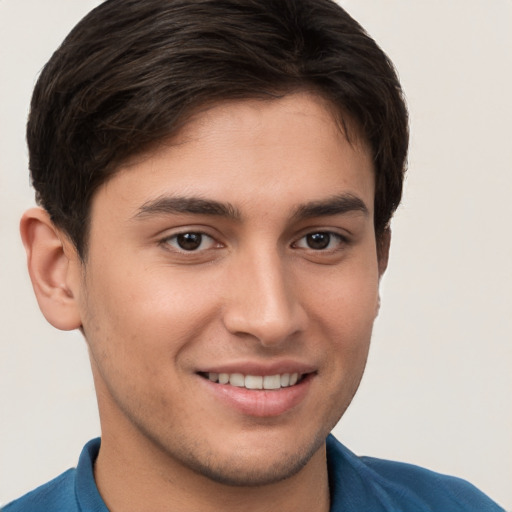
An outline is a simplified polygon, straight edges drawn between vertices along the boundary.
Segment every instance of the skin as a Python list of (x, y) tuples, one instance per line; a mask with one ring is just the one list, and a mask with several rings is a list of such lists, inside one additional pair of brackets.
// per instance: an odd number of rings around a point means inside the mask
[[(21, 226), (32, 278), (42, 312), (50, 322), (60, 329), (82, 328), (88, 345), (98, 399), (103, 441), (95, 469), (95, 479), (109, 510), (217, 510), (223, 506), (247, 510), (328, 511), (329, 501), (324, 440), (350, 403), (362, 377), (379, 302), (378, 285), (387, 260), (388, 234), (378, 259), (373, 221), (374, 175), (370, 154), (364, 142), (348, 142), (324, 101), (305, 92), (270, 101), (250, 100), (222, 103), (194, 117), (178, 136), (126, 165), (96, 193), (92, 203), (89, 248), (85, 263), (81, 262), (72, 245), (39, 208), (25, 213)], [(277, 398), (282, 391), (250, 391), (251, 395), (236, 395), (235, 404), (219, 394), (220, 385), (208, 382), (200, 372), (239, 368), (245, 373), (275, 373), (290, 367), (301, 367), (308, 376), (297, 399)], [(184, 233), (202, 233), (200, 246), (190, 251), (180, 248)], [(329, 242), (326, 248), (311, 247), (314, 238)], [(215, 203), (216, 211), (204, 211), (204, 203), (189, 198)], [(268, 398), (280, 407), (268, 407)]]

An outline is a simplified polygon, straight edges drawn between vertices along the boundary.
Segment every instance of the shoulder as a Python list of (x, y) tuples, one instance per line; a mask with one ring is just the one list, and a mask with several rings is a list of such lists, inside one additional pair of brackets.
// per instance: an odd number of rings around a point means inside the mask
[[(471, 484), (462, 479), (440, 474), (414, 465), (369, 457), (358, 457), (340, 443), (334, 437), (329, 436), (327, 443), (330, 482), (334, 501), (340, 500), (340, 508), (333, 507), (332, 512), (345, 509), (350, 510), (394, 511), (438, 511), (449, 510), (453, 512), (499, 512), (504, 510)], [(341, 498), (344, 503), (341, 509)]]
[(75, 487), (75, 469), (70, 469), (47, 483), (30, 492), (22, 497), (10, 503), (1, 509), (1, 512), (40, 512), (43, 510), (46, 512), (78, 512), (74, 489)]
[(99, 512), (108, 512), (95, 484), (93, 466), (99, 450), (101, 440), (97, 438), (87, 443), (83, 449), (76, 469), (70, 469), (56, 478), (3, 507), (0, 512), (79, 512), (85, 510)]

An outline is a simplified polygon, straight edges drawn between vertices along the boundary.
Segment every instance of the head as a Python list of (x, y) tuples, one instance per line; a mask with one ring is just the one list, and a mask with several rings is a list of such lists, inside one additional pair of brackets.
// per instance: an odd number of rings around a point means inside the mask
[(74, 29), (44, 69), (35, 90), (28, 128), (32, 178), (43, 210), (24, 216), (22, 231), (29, 255), (29, 267), (41, 308), (52, 324), (63, 329), (81, 328), (87, 340), (98, 397), (103, 434), (102, 457), (108, 457), (109, 449), (140, 460), (152, 453), (152, 467), (175, 468), (222, 484), (259, 486), (289, 478), (322, 459), (323, 441), (350, 403), (362, 376), (378, 304), (378, 283), (386, 264), (390, 219), (400, 200), (407, 145), (406, 112), (397, 79), (389, 60), (354, 20), (331, 0), (253, 0), (219, 1), (107, 0)]

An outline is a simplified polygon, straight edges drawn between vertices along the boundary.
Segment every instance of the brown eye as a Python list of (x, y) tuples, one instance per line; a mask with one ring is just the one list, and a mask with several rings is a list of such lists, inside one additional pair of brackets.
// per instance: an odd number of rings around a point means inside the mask
[(184, 233), (176, 236), (176, 242), (178, 246), (182, 249), (186, 251), (192, 251), (197, 249), (201, 246), (202, 240), (202, 234), (198, 233)]
[(324, 232), (317, 233), (313, 233), (306, 236), (306, 243), (309, 248), (316, 250), (321, 250), (326, 249), (329, 245), (331, 241), (331, 234)]
[(304, 236), (292, 245), (296, 248), (314, 251), (335, 251), (348, 244), (348, 240), (338, 233), (327, 231), (320, 231), (316, 232), (312, 232)]
[(184, 232), (169, 237), (162, 241), (164, 244), (175, 250), (185, 252), (197, 252), (213, 248), (218, 244), (213, 238), (206, 234), (199, 232)]

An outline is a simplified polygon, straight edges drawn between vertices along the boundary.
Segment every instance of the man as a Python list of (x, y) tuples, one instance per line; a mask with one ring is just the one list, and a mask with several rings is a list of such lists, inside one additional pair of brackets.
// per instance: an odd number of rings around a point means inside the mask
[(81, 329), (89, 348), (103, 434), (85, 447), (77, 467), (10, 505), (4, 510), (218, 510), (222, 507), (249, 510), (499, 510), (498, 506), (467, 483), (402, 464), (357, 457), (328, 435), (355, 394), (365, 366), (373, 323), (379, 308), (378, 282), (386, 267), (390, 240), (389, 221), (400, 200), (407, 147), (407, 116), (396, 74), (382, 51), (340, 7), (328, 0), (284, 1), (215, 1), (109, 0), (93, 11), (72, 32), (44, 69), (35, 89), (27, 132), (32, 178), (41, 208), (28, 211), (22, 219), (21, 230), (36, 296), (47, 321), (59, 329)]

